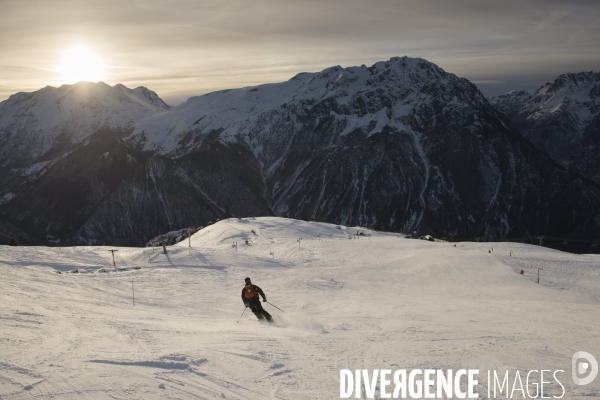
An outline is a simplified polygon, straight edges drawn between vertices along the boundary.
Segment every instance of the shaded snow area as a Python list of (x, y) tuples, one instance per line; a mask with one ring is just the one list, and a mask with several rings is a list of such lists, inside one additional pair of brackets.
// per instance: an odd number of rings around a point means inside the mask
[[(0, 398), (117, 399), (332, 399), (340, 397), (340, 369), (379, 369), (480, 369), (477, 393), (487, 399), (487, 370), (521, 372), (523, 379), (529, 370), (565, 370), (558, 375), (568, 399), (587, 399), (600, 396), (599, 378), (588, 386), (575, 386), (571, 377), (571, 358), (576, 351), (586, 351), (600, 358), (600, 256), (568, 254), (544, 248), (515, 243), (463, 243), (429, 242), (364, 230), (364, 235), (355, 236), (356, 228), (278, 218), (226, 219), (199, 231), (188, 241), (169, 247), (167, 254), (147, 248), (119, 248), (115, 255), (117, 268), (113, 268), (110, 247), (0, 247)], [(268, 300), (286, 313), (266, 304), (276, 323), (259, 323), (248, 309), (237, 323), (244, 308), (240, 296), (246, 275), (266, 292)], [(545, 396), (561, 396), (562, 390), (550, 374)], [(542, 268), (540, 285), (536, 284), (538, 267)]]

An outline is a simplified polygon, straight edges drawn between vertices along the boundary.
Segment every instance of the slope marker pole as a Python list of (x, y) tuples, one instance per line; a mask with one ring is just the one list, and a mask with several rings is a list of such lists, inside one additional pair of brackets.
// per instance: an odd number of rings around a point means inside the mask
[(114, 257), (114, 252), (119, 250), (113, 249), (107, 251), (110, 251), (112, 254), (113, 266), (117, 267), (116, 266), (116, 265)]

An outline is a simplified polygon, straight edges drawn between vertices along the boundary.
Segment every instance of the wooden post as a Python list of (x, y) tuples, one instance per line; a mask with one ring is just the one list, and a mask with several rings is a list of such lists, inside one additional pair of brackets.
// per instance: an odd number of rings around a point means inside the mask
[(539, 239), (539, 246), (542, 246), (544, 237), (542, 234), (541, 236), (536, 237)]
[(117, 267), (116, 266), (116, 265), (114, 257), (114, 252), (119, 250), (113, 249), (107, 251), (110, 251), (112, 254), (113, 266)]
[(538, 275), (537, 284), (541, 283), (540, 282), (540, 270), (543, 270), (543, 268), (539, 268), (538, 266)]
[(196, 232), (196, 228), (194, 225), (191, 229), (191, 232), (189, 234), (189, 247), (191, 247), (191, 234)]

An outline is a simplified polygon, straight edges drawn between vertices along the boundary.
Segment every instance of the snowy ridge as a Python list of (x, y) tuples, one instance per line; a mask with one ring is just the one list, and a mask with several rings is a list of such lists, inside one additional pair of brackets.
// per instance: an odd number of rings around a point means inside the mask
[(533, 127), (544, 124), (547, 119), (558, 113), (569, 114), (574, 128), (572, 141), (576, 141), (582, 137), (584, 131), (600, 111), (600, 73), (588, 72), (561, 74), (555, 81), (547, 83), (537, 90), (523, 91), (513, 91), (503, 95), (492, 97), (489, 102), (508, 114), (516, 112), (522, 115), (526, 115), (526, 119), (533, 123)]
[(597, 155), (600, 145), (600, 133), (597, 128), (600, 115), (600, 73), (588, 72), (561, 74), (553, 82), (549, 82), (536, 90), (526, 91), (515, 91), (489, 99), (491, 104), (507, 116), (526, 138), (530, 140), (539, 148), (545, 151), (563, 166), (575, 172), (600, 182), (600, 160)]
[[(568, 399), (595, 398), (600, 392), (599, 381), (583, 387), (574, 384), (570, 375), (572, 355), (581, 349), (599, 356), (600, 346), (596, 333), (600, 319), (600, 261), (598, 255), (573, 255), (535, 246), (511, 243), (453, 243), (413, 240), (363, 229), (356, 235), (357, 228), (278, 218), (238, 218), (220, 221), (195, 233), (190, 249), (187, 242), (169, 247), (167, 255), (144, 248), (119, 247), (115, 255), (117, 269), (112, 266), (110, 247), (1, 247), (0, 313), (2, 349), (0, 397), (117, 398), (325, 399), (339, 398), (340, 369), (479, 369), (478, 398), (487, 398), (487, 370), (497, 370), (499, 374), (545, 369), (565, 371), (558, 375)], [(276, 321), (275, 325), (262, 324), (244, 307), (239, 295), (246, 275), (266, 292), (268, 301), (286, 312), (264, 304)], [(554, 382), (545, 385), (545, 396), (561, 397), (562, 388)], [(540, 285), (536, 284), (538, 266), (543, 268)], [(374, 398), (382, 396), (378, 384)], [(230, 245), (237, 240), (237, 250)]]
[[(370, 67), (365, 66), (344, 68), (337, 66), (328, 68), (319, 73), (301, 73), (286, 82), (222, 91), (191, 98), (168, 113), (146, 118), (137, 123), (130, 139), (145, 137), (144, 150), (158, 151), (162, 154), (183, 155), (194, 147), (182, 145), (182, 139), (187, 135), (198, 136), (202, 133), (217, 132), (222, 140), (230, 141), (240, 137), (258, 151), (257, 157), (261, 158), (260, 144), (269, 138), (256, 136), (275, 136), (274, 126), (265, 122), (289, 110), (316, 106), (320, 103), (335, 102), (336, 108), (331, 111), (338, 124), (344, 126), (343, 135), (362, 128), (376, 133), (388, 125), (409, 129), (404, 122), (407, 116), (416, 109), (433, 101), (452, 102), (458, 95), (464, 102), (469, 91), (452, 94), (450, 89), (445, 93), (428, 93), (434, 87), (445, 86), (473, 86), (470, 82), (447, 73), (433, 64), (420, 58), (394, 57), (388, 61), (376, 63)], [(384, 90), (391, 104), (383, 104), (378, 101), (367, 103), (360, 101), (366, 97), (373, 97)], [(475, 100), (481, 104), (488, 103), (480, 93)], [(298, 129), (303, 125), (300, 121), (295, 121)], [(461, 103), (457, 102), (457, 107), (461, 108)]]
[(112, 87), (104, 83), (79, 82), (73, 85), (64, 85), (58, 88), (48, 86), (38, 91), (29, 93), (19, 93), (0, 103), (0, 135), (2, 166), (34, 161), (39, 159), (59, 141), (66, 142), (71, 145), (81, 142), (90, 135), (102, 128), (117, 130), (129, 130), (137, 120), (170, 109), (154, 92), (142, 87), (131, 90), (119, 84)]

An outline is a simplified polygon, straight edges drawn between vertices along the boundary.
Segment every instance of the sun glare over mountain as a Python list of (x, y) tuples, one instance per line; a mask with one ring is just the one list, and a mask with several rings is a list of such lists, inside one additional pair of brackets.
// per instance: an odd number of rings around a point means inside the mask
[(99, 82), (106, 79), (106, 67), (102, 58), (86, 47), (75, 47), (69, 49), (64, 53), (59, 70), (65, 83), (75, 83), (81, 81)]

